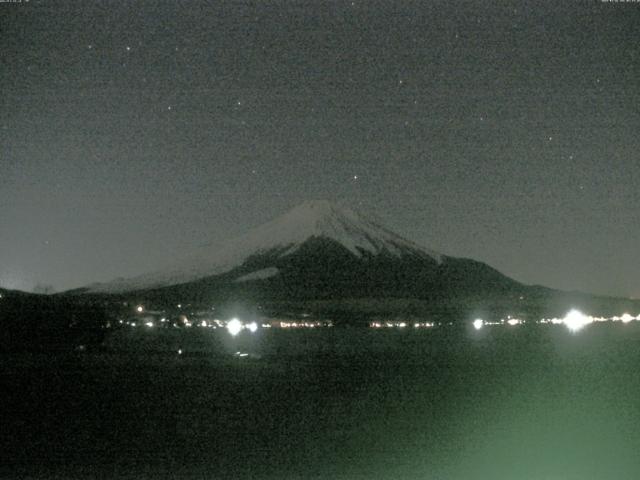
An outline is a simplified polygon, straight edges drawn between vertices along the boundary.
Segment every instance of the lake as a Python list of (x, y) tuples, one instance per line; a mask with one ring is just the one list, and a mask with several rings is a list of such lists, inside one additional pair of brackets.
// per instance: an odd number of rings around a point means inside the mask
[(488, 326), (479, 331), (455, 326), (421, 330), (407, 329), (326, 328), (302, 330), (261, 329), (232, 337), (224, 330), (189, 329), (179, 330), (127, 329), (109, 336), (102, 351), (59, 354), (18, 354), (1, 356), (2, 458), (0, 476), (6, 478), (339, 479), (513, 479), (532, 480), (637, 479), (640, 474), (640, 374), (640, 325), (634, 324), (594, 324), (575, 334), (560, 325)]

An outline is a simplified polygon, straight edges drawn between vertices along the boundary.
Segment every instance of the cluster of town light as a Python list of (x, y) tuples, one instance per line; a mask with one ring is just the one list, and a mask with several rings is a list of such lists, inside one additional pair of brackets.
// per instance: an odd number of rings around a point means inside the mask
[(305, 321), (301, 322), (291, 321), (281, 321), (274, 324), (282, 328), (307, 328), (328, 327), (332, 327), (333, 323), (329, 321)]
[(571, 310), (565, 317), (563, 320), (564, 325), (572, 332), (576, 332), (580, 330), (593, 321), (591, 318), (585, 315), (581, 312), (577, 310)]
[(408, 323), (404, 321), (389, 321), (383, 322), (379, 321), (375, 321), (368, 324), (372, 328), (405, 328), (411, 325), (415, 328), (431, 328), (435, 326), (435, 322), (420, 322)]
[[(621, 316), (605, 317), (595, 317), (587, 315), (576, 309), (572, 309), (562, 318), (555, 318), (543, 319), (532, 323), (564, 325), (572, 332), (576, 332), (581, 330), (586, 326), (595, 322), (617, 322), (628, 323), (635, 320), (640, 321), (640, 315), (634, 317), (630, 314), (626, 313)], [(511, 326), (519, 325), (525, 323), (525, 321), (517, 318), (508, 317), (507, 320), (503, 319), (499, 322), (487, 322), (479, 318), (472, 322), (473, 327), (477, 330), (481, 329), (486, 325), (504, 325), (505, 323)]]
[[(504, 325), (515, 326), (528, 323), (564, 325), (572, 332), (576, 332), (595, 322), (617, 322), (628, 323), (632, 321), (640, 321), (640, 315), (634, 316), (627, 313), (620, 316), (606, 317), (594, 317), (585, 314), (574, 308), (562, 318), (544, 318), (537, 321), (527, 321), (509, 316), (498, 321), (487, 321), (480, 318), (473, 320), (472, 325), (475, 330), (481, 330), (484, 326)], [(212, 321), (202, 320), (196, 325), (209, 328), (225, 327), (232, 336), (236, 336), (243, 330), (247, 330), (252, 333), (256, 332), (260, 326), (254, 321), (245, 324), (237, 318), (232, 318), (225, 323), (216, 319)], [(269, 323), (262, 323), (261, 328), (269, 328), (276, 326), (282, 328), (304, 328), (327, 327), (333, 326), (332, 321), (320, 321), (306, 320), (301, 322), (291, 321), (283, 321), (277, 322), (273, 325)], [(417, 328), (430, 328), (441, 324), (433, 322), (420, 322), (408, 323), (404, 321), (373, 321), (368, 325), (373, 328), (404, 328), (410, 326)], [(184, 326), (193, 326), (184, 314), (181, 319)], [(145, 312), (144, 306), (138, 305), (135, 309), (137, 313)], [(148, 327), (152, 327), (155, 325), (153, 321), (149, 320), (143, 323)], [(127, 325), (135, 327), (138, 323), (131, 321), (126, 321)], [(164, 323), (168, 321), (164, 316), (159, 322)], [(450, 321), (447, 325), (454, 325)], [(120, 320), (121, 325), (124, 320)]]
[(243, 324), (241, 321), (236, 318), (234, 318), (227, 322), (226, 327), (229, 333), (233, 336), (237, 335), (244, 329), (248, 329), (252, 334), (256, 332), (258, 328), (257, 322), (251, 322), (247, 324)]

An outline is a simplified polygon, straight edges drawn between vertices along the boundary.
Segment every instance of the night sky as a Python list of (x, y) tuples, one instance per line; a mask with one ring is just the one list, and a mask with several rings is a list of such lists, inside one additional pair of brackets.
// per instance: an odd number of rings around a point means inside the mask
[(640, 3), (571, 2), (281, 1), (133, 1), (121, 2), (26, 0), (0, 3), (0, 148), (0, 286), (28, 290), (49, 285), (59, 290), (155, 270), (201, 245), (234, 236), (309, 199), (329, 199), (373, 213), (400, 234), (443, 253), (482, 260), (518, 280), (566, 289), (640, 297)]

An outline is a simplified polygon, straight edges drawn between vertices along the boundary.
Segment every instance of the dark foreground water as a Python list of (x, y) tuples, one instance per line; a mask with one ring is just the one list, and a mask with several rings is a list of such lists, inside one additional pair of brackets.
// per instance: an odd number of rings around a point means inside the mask
[[(448, 329), (389, 331), (338, 328), (310, 331), (260, 331), (253, 335), (245, 332), (233, 340), (225, 331), (164, 332), (138, 329), (119, 333), (107, 341), (108, 352), (59, 355), (14, 355), (1, 357), (0, 478), (296, 479), (506, 479), (538, 480), (639, 479), (640, 471), (640, 324), (592, 325), (574, 336), (560, 326), (486, 328), (479, 332)], [(233, 357), (235, 350), (253, 354), (245, 357)]]

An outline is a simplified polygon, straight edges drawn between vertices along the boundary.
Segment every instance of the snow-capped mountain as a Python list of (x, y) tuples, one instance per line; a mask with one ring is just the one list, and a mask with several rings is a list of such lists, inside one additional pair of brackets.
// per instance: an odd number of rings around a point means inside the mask
[[(348, 208), (342, 208), (328, 201), (308, 201), (294, 208), (285, 214), (219, 246), (203, 248), (191, 256), (176, 263), (173, 267), (132, 278), (90, 285), (87, 291), (97, 293), (117, 293), (138, 290), (158, 288), (195, 281), (203, 278), (225, 274), (246, 265), (248, 259), (265, 256), (273, 262), (293, 255), (312, 239), (330, 241), (335, 246), (340, 246), (356, 259), (383, 256), (387, 258), (411, 258), (425, 260), (435, 265), (442, 263), (443, 255), (423, 247), (394, 233), (367, 216)], [(278, 275), (280, 270), (274, 265), (266, 265), (238, 276), (234, 281), (239, 282), (264, 279)]]
[(564, 315), (568, 309), (580, 307), (592, 313), (607, 314), (632, 310), (631, 301), (557, 291), (539, 286), (526, 286), (508, 277), (486, 264), (470, 259), (452, 257), (434, 252), (398, 235), (367, 216), (325, 201), (305, 202), (281, 216), (221, 245), (203, 248), (169, 268), (133, 278), (98, 284), (61, 294), (81, 297), (72, 300), (90, 304), (97, 300), (101, 306), (105, 300), (146, 302), (167, 307), (181, 303), (203, 306), (215, 305), (233, 310), (257, 305), (274, 315), (294, 315), (312, 311), (316, 315), (348, 322), (373, 315), (413, 315), (457, 321), (483, 312), (496, 318), (515, 313), (537, 318)]

